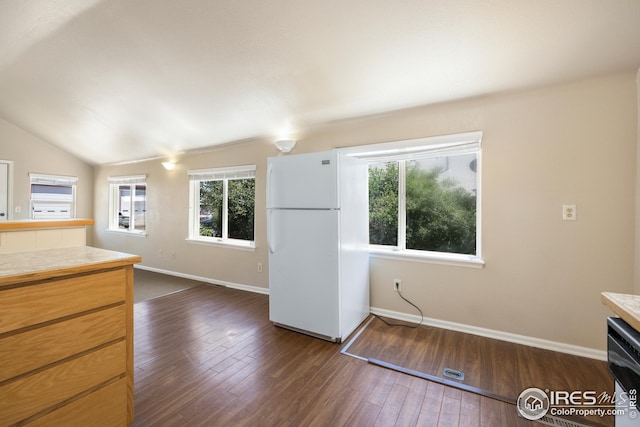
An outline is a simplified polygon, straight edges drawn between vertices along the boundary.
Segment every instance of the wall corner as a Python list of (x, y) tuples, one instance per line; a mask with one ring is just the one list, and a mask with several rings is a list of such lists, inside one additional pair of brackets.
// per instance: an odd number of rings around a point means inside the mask
[(636, 76), (636, 95), (637, 97), (636, 104), (636, 183), (635, 223), (635, 238), (634, 261), (634, 293), (640, 295), (640, 68), (638, 68)]

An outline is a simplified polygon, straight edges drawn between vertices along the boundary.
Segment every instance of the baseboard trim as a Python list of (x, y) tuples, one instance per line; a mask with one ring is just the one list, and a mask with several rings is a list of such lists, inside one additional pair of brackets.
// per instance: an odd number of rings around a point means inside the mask
[[(608, 360), (606, 351), (562, 343), (490, 329), (425, 317), (421, 324), (486, 337), (519, 344), (603, 361)], [(157, 268), (140, 265), (135, 265), (135, 268), (202, 282), (260, 294), (269, 295), (269, 289), (219, 280)], [(415, 323), (419, 323), (421, 319), (419, 316), (383, 309), (371, 307), (370, 313), (385, 317)]]
[[(516, 334), (458, 323), (425, 317), (422, 321), (422, 324), (439, 328), (461, 332), (514, 343), (588, 358), (604, 361), (608, 360), (606, 351), (573, 345), (547, 340)], [(411, 315), (403, 313), (372, 307), (370, 311), (374, 314), (398, 320), (415, 323), (420, 323), (422, 317), (415, 315)]]
[(183, 273), (163, 269), (136, 264), (138, 265), (133, 266), (137, 269), (183, 278), (202, 282), (213, 285), (221, 286), (256, 293), (268, 295), (269, 291), (268, 289), (259, 287), (240, 284), (199, 276)]

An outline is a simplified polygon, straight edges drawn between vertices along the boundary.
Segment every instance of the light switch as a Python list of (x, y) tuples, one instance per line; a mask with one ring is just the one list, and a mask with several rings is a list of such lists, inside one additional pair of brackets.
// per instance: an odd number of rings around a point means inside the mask
[(568, 221), (575, 221), (577, 218), (577, 214), (576, 205), (562, 205), (562, 210), (563, 220)]

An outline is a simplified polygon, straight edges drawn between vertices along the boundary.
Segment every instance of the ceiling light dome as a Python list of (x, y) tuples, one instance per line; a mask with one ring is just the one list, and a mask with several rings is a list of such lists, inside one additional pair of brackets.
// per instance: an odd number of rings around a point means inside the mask
[(274, 143), (278, 150), (282, 152), (283, 153), (287, 153), (291, 151), (295, 146), (297, 141), (288, 139), (281, 139), (283, 140), (278, 140)]

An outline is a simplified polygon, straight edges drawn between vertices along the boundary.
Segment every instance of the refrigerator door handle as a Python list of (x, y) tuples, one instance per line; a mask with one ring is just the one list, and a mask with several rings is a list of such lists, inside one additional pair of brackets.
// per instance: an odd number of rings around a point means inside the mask
[(270, 254), (274, 254), (275, 252), (273, 245), (272, 246), (274, 228), (273, 227), (273, 211), (272, 209), (268, 209), (268, 220), (267, 243), (268, 249)]
[(266, 193), (267, 201), (267, 207), (274, 207), (273, 205), (272, 190), (272, 181), (273, 165), (269, 162), (267, 173), (267, 195)]

